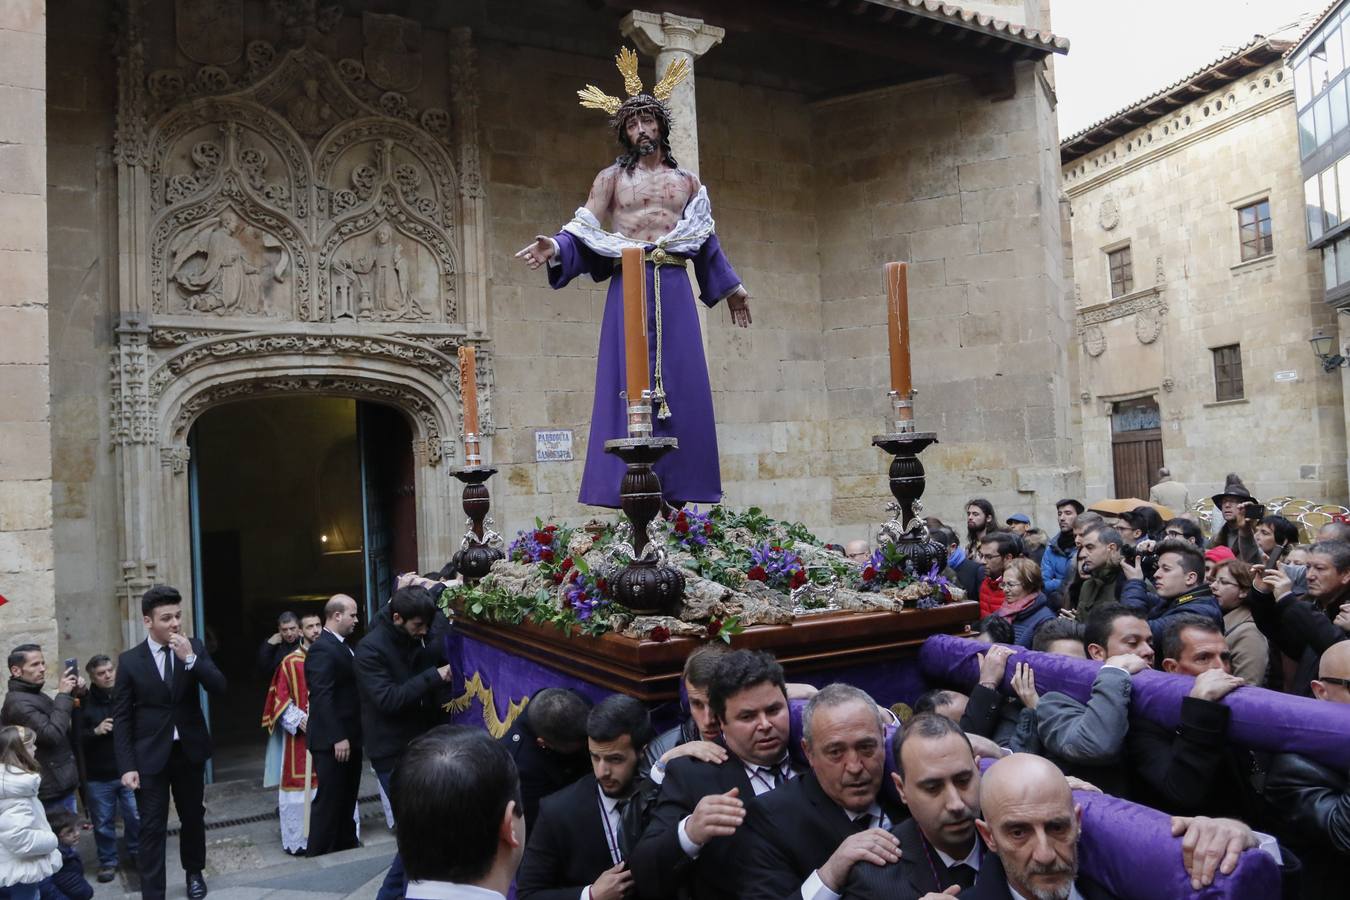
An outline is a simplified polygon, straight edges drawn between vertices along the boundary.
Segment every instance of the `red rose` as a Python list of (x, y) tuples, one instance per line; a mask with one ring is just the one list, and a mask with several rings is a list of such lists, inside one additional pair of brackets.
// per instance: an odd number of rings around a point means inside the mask
[(689, 522), (685, 519), (678, 519), (674, 526), (674, 531), (679, 534), (686, 534), (690, 529)]
[(540, 558), (542, 562), (552, 562), (555, 555), (553, 551), (549, 549), (545, 549), (541, 551)]
[(668, 629), (663, 626), (655, 626), (649, 634), (649, 639), (655, 642), (665, 642), (669, 640), (671, 635)]
[(710, 536), (713, 534), (713, 525), (709, 522), (705, 522), (703, 528), (705, 535)]
[(864, 581), (869, 581), (875, 578), (877, 574), (875, 568), (869, 564), (862, 571), (861, 576)]
[(574, 563), (572, 557), (569, 556), (564, 558), (561, 564), (561, 571), (565, 573), (573, 567)]
[(596, 587), (602, 592), (607, 591), (608, 587), (606, 579), (602, 578), (598, 578), (596, 583)]
[(886, 576), (887, 580), (893, 583), (896, 583), (900, 581), (902, 577), (902, 573), (900, 569), (895, 567), (891, 567), (886, 572)]
[(793, 574), (791, 580), (791, 586), (794, 588), (799, 587), (806, 583), (807, 579), (807, 575), (804, 569), (798, 569)]
[(554, 584), (561, 584), (563, 580), (563, 575), (560, 571), (552, 575), (552, 579)]
[(709, 637), (716, 637), (720, 631), (723, 623), (717, 619), (713, 619), (708, 622), (707, 629)]
[(555, 524), (550, 524), (545, 527), (544, 531), (550, 532), (554, 532), (558, 530), (558, 526)]
[(535, 534), (535, 538), (538, 543), (546, 546), (551, 544), (553, 539), (553, 535), (551, 531), (537, 531)]
[(579, 579), (581, 575), (579, 570), (573, 570), (568, 578), (569, 582), (576, 583)]
[(767, 581), (767, 573), (763, 567), (755, 564), (746, 574), (749, 579), (763, 582)]
[(782, 547), (778, 545), (774, 545), (770, 548), (775, 552), (782, 552)]

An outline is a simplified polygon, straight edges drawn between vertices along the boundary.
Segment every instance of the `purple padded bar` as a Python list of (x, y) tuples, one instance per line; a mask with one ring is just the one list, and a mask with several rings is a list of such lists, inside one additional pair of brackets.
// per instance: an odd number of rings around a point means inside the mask
[[(1238, 745), (1257, 750), (1297, 753), (1342, 770), (1350, 767), (1350, 707), (1253, 687), (1241, 687), (1221, 701), (1231, 709), (1229, 734)], [(1011, 695), (1011, 678), (1017, 661), (1028, 663), (1035, 672), (1036, 688), (1042, 693), (1056, 690), (1085, 703), (1100, 664), (1094, 661), (1017, 649), (1008, 663), (1004, 680), (1005, 691)], [(1191, 689), (1194, 678), (1148, 670), (1133, 676), (1131, 712), (1169, 729), (1179, 726), (1181, 701)], [(927, 638), (920, 652), (920, 665), (929, 680), (971, 688), (978, 677), (977, 655), (987, 647), (974, 640), (936, 634)]]

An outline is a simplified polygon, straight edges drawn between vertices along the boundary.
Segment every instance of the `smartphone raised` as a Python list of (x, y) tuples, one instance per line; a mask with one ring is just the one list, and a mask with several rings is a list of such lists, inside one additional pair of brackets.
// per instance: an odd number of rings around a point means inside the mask
[(73, 671), (78, 674), (78, 658), (68, 658), (64, 660), (64, 667), (63, 671)]

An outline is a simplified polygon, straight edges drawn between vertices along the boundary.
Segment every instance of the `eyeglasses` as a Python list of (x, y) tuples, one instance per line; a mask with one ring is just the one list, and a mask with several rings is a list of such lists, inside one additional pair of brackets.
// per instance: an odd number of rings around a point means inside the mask
[(1324, 676), (1317, 679), (1316, 680), (1322, 683), (1335, 685), (1350, 689), (1350, 679)]

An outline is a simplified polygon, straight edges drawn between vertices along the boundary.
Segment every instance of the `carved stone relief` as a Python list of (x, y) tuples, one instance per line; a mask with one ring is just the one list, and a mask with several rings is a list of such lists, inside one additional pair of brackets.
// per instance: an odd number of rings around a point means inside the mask
[(1161, 309), (1155, 308), (1142, 311), (1137, 314), (1135, 324), (1135, 335), (1141, 343), (1146, 345), (1151, 344), (1159, 337), (1162, 328)]
[(202, 64), (225, 65), (237, 61), (243, 49), (243, 5), (241, 0), (175, 0), (174, 14), (178, 46), (190, 60)]
[(421, 40), (421, 27), (417, 23), (397, 16), (365, 12), (363, 16), (363, 28), (366, 40), (363, 56), (366, 72), (371, 82), (387, 90), (407, 93), (417, 88), (422, 79)]
[(1120, 224), (1120, 213), (1118, 205), (1113, 198), (1108, 197), (1103, 200), (1099, 210), (1099, 224), (1102, 229), (1108, 231), (1114, 230)]
[(1082, 339), (1083, 347), (1090, 357), (1100, 357), (1106, 348), (1106, 339), (1103, 329), (1097, 326), (1090, 326), (1082, 331)]

